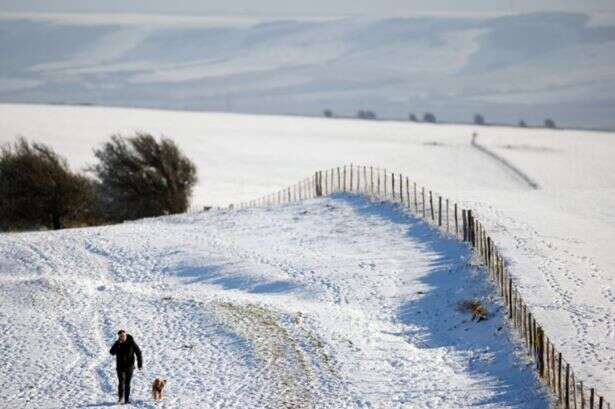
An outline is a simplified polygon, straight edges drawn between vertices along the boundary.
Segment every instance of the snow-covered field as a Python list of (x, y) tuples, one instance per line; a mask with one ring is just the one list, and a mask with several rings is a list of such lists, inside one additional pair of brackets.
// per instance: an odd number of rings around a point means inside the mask
[[(597, 387), (611, 402), (615, 401), (615, 256), (612, 250), (615, 226), (615, 135), (608, 133), (451, 125), (439, 125), (288, 117), (260, 116), (92, 107), (44, 106), (3, 104), (0, 108), (0, 141), (11, 141), (17, 134), (51, 144), (77, 168), (93, 161), (92, 148), (113, 133), (142, 130), (173, 137), (199, 167), (200, 182), (193, 201), (197, 204), (221, 205), (252, 199), (277, 190), (310, 175), (313, 171), (352, 162), (385, 167), (409, 176), (421, 185), (430, 187), (464, 206), (473, 208), (504, 251), (523, 296), (558, 348), (572, 364), (578, 376)], [(470, 144), (471, 133), (479, 132), (478, 142), (514, 165), (537, 183), (539, 189), (534, 189), (503, 165)]]
[[(3, 235), (0, 241), (1, 332), (3, 341), (0, 351), (0, 408), (106, 407), (115, 404), (115, 364), (108, 351), (118, 328), (127, 328), (144, 352), (144, 370), (135, 374), (133, 400), (137, 407), (199, 408), (455, 408), (478, 406), (488, 408), (548, 408), (548, 401), (520, 345), (510, 333), (479, 269), (473, 265), (468, 247), (440, 235), (424, 223), (387, 204), (373, 203), (357, 196), (339, 195), (271, 209), (224, 211), (150, 219), (115, 226), (47, 232)], [(492, 316), (479, 323), (470, 320), (470, 314), (457, 311), (457, 302), (474, 297), (481, 298)], [(156, 406), (149, 398), (150, 383), (157, 375), (169, 379), (166, 401)]]
[(542, 124), (545, 118), (553, 118), (557, 123), (586, 127), (615, 128), (615, 13), (606, 11), (579, 13), (551, 12), (511, 14), (472, 13), (464, 14), (406, 14), (391, 6), (394, 16), (368, 16), (222, 15), (199, 15), (6, 13), (0, 12), (0, 102), (64, 103), (262, 113), (320, 114), (330, 108), (337, 114), (354, 116), (361, 108), (375, 111), (380, 117), (407, 118), (410, 111), (420, 116), (431, 111), (443, 120), (469, 122), (477, 112), (493, 123), (516, 123), (522, 119), (531, 124)]

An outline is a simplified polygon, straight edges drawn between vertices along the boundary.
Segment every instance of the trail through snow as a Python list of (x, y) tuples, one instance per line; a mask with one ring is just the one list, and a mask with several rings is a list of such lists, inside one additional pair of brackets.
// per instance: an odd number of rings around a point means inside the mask
[[(107, 353), (118, 328), (124, 328), (135, 337), (144, 353), (144, 371), (135, 373), (133, 406), (148, 408), (437, 408), (484, 407), (548, 408), (548, 400), (520, 346), (511, 334), (481, 270), (473, 264), (468, 247), (444, 236), (389, 203), (374, 203), (357, 196), (339, 195), (276, 208), (224, 211), (150, 219), (113, 226), (47, 232), (0, 235), (0, 334), (0, 408), (94, 408), (114, 405), (116, 382), (112, 357)], [(488, 320), (477, 323), (456, 308), (459, 300), (478, 297), (491, 313)], [(169, 379), (166, 399), (156, 406), (149, 397), (149, 386), (157, 375)]]

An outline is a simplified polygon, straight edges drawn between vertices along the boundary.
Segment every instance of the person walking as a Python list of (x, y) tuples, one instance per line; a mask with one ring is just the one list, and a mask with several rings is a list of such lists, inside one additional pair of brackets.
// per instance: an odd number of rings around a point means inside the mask
[(116, 356), (116, 368), (118, 379), (118, 404), (124, 399), (124, 403), (130, 403), (130, 384), (134, 369), (135, 356), (136, 354), (138, 370), (142, 370), (142, 355), (140, 349), (134, 340), (132, 336), (122, 329), (117, 332), (118, 338), (110, 349), (110, 354)]

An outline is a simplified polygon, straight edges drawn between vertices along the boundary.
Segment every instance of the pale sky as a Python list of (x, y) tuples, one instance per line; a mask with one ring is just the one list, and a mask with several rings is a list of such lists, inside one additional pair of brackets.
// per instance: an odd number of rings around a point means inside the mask
[(392, 15), (418, 12), (457, 13), (524, 12), (553, 10), (594, 12), (599, 11), (615, 11), (615, 0), (466, 0), (462, 1), (456, 0), (306, 0), (302, 1), (282, 0), (227, 0), (223, 1), (191, 0), (20, 0), (0, 0), (0, 11), (55, 12), (115, 12), (128, 13), (221, 14), (363, 14)]

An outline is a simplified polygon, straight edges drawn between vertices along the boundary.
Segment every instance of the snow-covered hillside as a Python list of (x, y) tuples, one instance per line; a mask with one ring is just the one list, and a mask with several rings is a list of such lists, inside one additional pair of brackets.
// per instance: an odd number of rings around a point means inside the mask
[[(582, 378), (593, 383), (611, 402), (615, 400), (615, 254), (612, 250), (615, 232), (615, 135), (609, 133), (401, 123), (222, 114), (91, 107), (67, 107), (0, 104), (0, 142), (11, 141), (16, 135), (51, 144), (77, 168), (93, 161), (92, 148), (116, 132), (148, 131), (173, 137), (198, 165), (200, 181), (193, 200), (197, 204), (222, 205), (257, 198), (303, 179), (314, 171), (352, 162), (385, 167), (404, 174), (466, 207), (474, 208), (511, 263), (511, 271), (523, 295), (548, 333)], [(501, 163), (471, 145), (471, 133), (478, 132), (478, 142), (522, 171), (538, 184), (535, 190)]]
[[(524, 350), (511, 334), (481, 272), (472, 263), (468, 247), (439, 233), (389, 204), (372, 203), (356, 196), (336, 195), (332, 197), (268, 209), (224, 211), (150, 219), (115, 226), (0, 236), (0, 333), (0, 408), (110, 407), (116, 401), (114, 362), (108, 351), (118, 328), (125, 328), (134, 336), (144, 353), (144, 370), (135, 374), (133, 400), (137, 407), (198, 408), (439, 408), (548, 408), (548, 401), (526, 360)], [(488, 320), (477, 323), (456, 308), (459, 301), (479, 297), (491, 313)], [(157, 375), (169, 379), (166, 402), (155, 406), (149, 398), (150, 383)]]
[(187, 16), (0, 13), (0, 100), (13, 102), (70, 103), (264, 113), (318, 114), (328, 108), (339, 114), (354, 115), (361, 109), (370, 109), (385, 117), (407, 118), (410, 111), (420, 115), (430, 110), (444, 120), (470, 122), (475, 113), (482, 113), (488, 121), (514, 123), (521, 119), (536, 124), (551, 116), (556, 122), (583, 127), (615, 127), (613, 90), (615, 86), (615, 24), (612, 13), (549, 13), (510, 15), (424, 15), (362, 18), (346, 16), (313, 18), (290, 16)]

